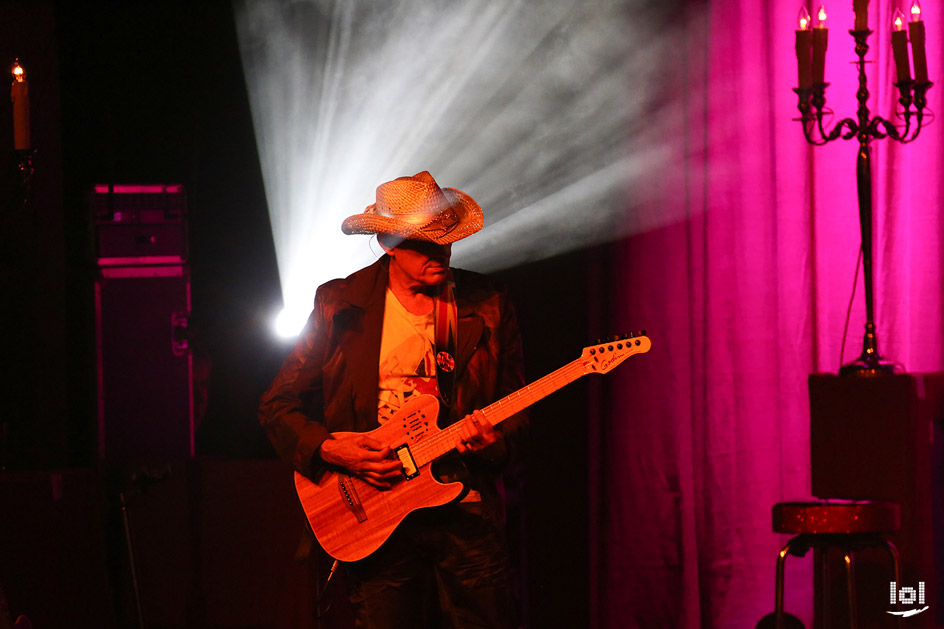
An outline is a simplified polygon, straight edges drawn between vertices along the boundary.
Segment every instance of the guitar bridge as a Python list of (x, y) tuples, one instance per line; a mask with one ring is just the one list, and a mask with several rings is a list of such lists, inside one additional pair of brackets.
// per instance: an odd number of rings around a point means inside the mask
[(414, 478), (419, 474), (419, 470), (408, 445), (404, 444), (396, 448), (395, 452), (401, 464), (406, 481)]
[(338, 474), (338, 485), (339, 491), (346, 505), (353, 513), (360, 524), (367, 520), (367, 516), (353, 483), (353, 478), (342, 474)]

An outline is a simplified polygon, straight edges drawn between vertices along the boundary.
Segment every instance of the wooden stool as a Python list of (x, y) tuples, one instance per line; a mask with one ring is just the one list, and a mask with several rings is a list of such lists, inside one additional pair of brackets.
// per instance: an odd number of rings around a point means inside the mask
[(772, 507), (773, 532), (795, 534), (780, 551), (777, 562), (774, 621), (776, 629), (785, 629), (783, 604), (784, 594), (784, 572), (786, 557), (790, 554), (801, 557), (811, 548), (821, 548), (820, 567), (823, 572), (823, 618), (829, 620), (828, 550), (834, 547), (842, 551), (845, 564), (847, 599), (851, 629), (856, 629), (854, 551), (869, 547), (881, 547), (887, 550), (893, 562), (895, 581), (900, 583), (900, 568), (897, 548), (882, 535), (898, 531), (900, 527), (900, 507), (897, 503), (873, 501), (826, 502), (805, 502), (777, 503)]

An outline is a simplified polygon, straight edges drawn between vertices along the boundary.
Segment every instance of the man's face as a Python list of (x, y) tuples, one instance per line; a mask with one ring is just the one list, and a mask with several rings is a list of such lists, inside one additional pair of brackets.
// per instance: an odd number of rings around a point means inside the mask
[(392, 263), (398, 266), (404, 278), (417, 285), (434, 286), (444, 283), (447, 279), (451, 253), (452, 244), (442, 245), (423, 241), (405, 240), (391, 248), (381, 243), (383, 247), (392, 258)]

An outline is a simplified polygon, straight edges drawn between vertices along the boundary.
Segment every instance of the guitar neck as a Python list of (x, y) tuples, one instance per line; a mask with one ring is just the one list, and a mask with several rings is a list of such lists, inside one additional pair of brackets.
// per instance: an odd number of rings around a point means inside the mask
[[(511, 394), (486, 407), (481, 409), (487, 421), (494, 426), (583, 376), (586, 372), (579, 358)], [(461, 432), (461, 421), (447, 427), (432, 437), (417, 444), (412, 450), (418, 466), (422, 466), (453, 450)]]
[(585, 375), (583, 364), (578, 359), (556, 370), (534, 382), (486, 407), (482, 411), (489, 423), (494, 426)]

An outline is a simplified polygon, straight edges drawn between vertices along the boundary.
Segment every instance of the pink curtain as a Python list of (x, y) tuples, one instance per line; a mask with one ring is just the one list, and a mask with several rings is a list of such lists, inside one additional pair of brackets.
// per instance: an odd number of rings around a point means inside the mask
[[(861, 353), (865, 312), (860, 269), (843, 354), (840, 358), (860, 243), (855, 174), (857, 142), (840, 140), (824, 147), (808, 147), (796, 118), (794, 31), (800, 4), (771, 0), (716, 0), (702, 4), (681, 20), (665, 80), (675, 115), (662, 137), (675, 169), (653, 175), (657, 192), (627, 202), (635, 216), (655, 217), (654, 226), (619, 243), (610, 261), (614, 301), (601, 309), (601, 329), (646, 329), (654, 345), (650, 354), (634, 357), (598, 383), (599, 419), (591, 434), (593, 470), (593, 625), (601, 627), (751, 627), (773, 609), (775, 556), (787, 537), (772, 533), (770, 509), (778, 501), (810, 498), (808, 373), (834, 372)], [(875, 303), (880, 353), (912, 372), (938, 371), (944, 366), (942, 167), (944, 125), (937, 119), (914, 143), (902, 146), (887, 139), (873, 142)], [(836, 112), (832, 122), (856, 115), (852, 1), (829, 3), (829, 46), (826, 69), (827, 105)], [(870, 3), (869, 104), (872, 114), (892, 118), (897, 99), (889, 27), (897, 2), (874, 0)], [(809, 564), (790, 559), (787, 608), (811, 626), (812, 588)], [(944, 32), (944, 4), (924, 2), (931, 80), (944, 84), (941, 43)], [(929, 90), (930, 110), (941, 113), (943, 88)]]

